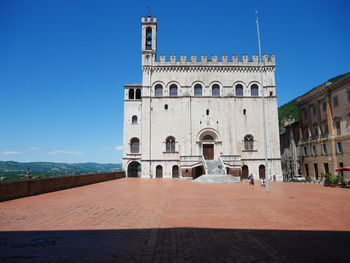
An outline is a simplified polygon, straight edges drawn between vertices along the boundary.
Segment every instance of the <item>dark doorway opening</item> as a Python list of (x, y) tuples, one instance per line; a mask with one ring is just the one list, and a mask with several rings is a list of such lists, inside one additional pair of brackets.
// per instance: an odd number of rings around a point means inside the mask
[(204, 167), (203, 166), (199, 166), (192, 169), (192, 175), (193, 179), (195, 179), (204, 174), (205, 174), (204, 169)]
[(206, 160), (213, 160), (214, 158), (214, 145), (212, 144), (203, 144), (203, 155)]
[(163, 176), (162, 166), (161, 165), (157, 165), (159, 166), (156, 166), (156, 178), (162, 178)]
[(259, 168), (259, 179), (265, 179), (265, 166), (264, 165), (260, 165)]
[(179, 178), (179, 167), (176, 165), (175, 164), (172, 168), (172, 178)]
[(140, 177), (141, 168), (141, 164), (139, 162), (135, 161), (131, 162), (128, 166), (127, 176), (130, 177)]
[(242, 167), (242, 171), (241, 178), (244, 179), (248, 179), (249, 171), (248, 167), (247, 165), (243, 165)]

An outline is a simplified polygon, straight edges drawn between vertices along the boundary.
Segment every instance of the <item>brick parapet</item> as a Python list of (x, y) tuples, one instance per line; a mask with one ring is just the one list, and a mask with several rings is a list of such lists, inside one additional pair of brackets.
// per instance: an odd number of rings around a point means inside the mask
[(123, 178), (125, 177), (125, 172), (112, 172), (114, 173), (90, 174), (85, 174), (70, 176), (66, 176), (43, 178), (39, 179), (27, 180), (23, 180), (4, 182), (0, 182), (0, 201), (4, 201), (29, 196), (72, 188), (101, 182)]

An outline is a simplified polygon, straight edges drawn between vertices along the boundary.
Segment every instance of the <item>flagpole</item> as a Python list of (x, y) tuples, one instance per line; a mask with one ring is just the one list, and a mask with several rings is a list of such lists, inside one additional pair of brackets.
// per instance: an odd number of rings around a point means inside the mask
[(259, 21), (258, 12), (256, 9), (256, 15), (257, 35), (258, 39), (259, 55), (259, 65), (261, 80), (262, 92), (262, 104), (263, 110), (262, 108), (263, 114), (263, 124), (264, 144), (265, 165), (265, 178), (266, 192), (270, 193), (269, 180), (269, 171), (268, 167), (267, 150), (267, 138), (266, 121), (265, 96), (264, 92), (263, 75), (263, 71), (262, 67), (263, 61), (262, 63), (261, 47), (260, 36)]

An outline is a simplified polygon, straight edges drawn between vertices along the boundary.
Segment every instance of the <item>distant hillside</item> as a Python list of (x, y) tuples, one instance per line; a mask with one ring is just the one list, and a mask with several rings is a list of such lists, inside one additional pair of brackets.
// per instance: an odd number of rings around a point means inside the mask
[(0, 161), (0, 176), (16, 176), (16, 177), (27, 174), (29, 172), (31, 175), (46, 176), (82, 173), (97, 172), (108, 172), (117, 171), (121, 170), (121, 164), (103, 164), (91, 162), (87, 163), (63, 163), (41, 162), (26, 162), (26, 163), (10, 161)]
[(297, 98), (283, 105), (278, 108), (278, 113), (280, 132), (283, 128), (283, 122), (289, 120), (298, 120), (299, 118), (299, 112), (298, 108), (296, 104)]

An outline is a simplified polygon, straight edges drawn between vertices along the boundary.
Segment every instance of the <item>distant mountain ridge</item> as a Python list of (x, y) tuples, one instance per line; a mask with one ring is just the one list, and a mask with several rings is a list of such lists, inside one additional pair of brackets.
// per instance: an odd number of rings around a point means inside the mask
[(32, 174), (69, 174), (76, 173), (99, 172), (108, 172), (119, 171), (122, 169), (120, 164), (116, 164), (110, 163), (104, 164), (92, 162), (82, 163), (64, 163), (42, 162), (26, 162), (4, 161), (0, 161), (0, 175), (24, 174), (28, 172), (28, 171)]

